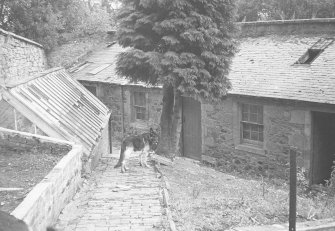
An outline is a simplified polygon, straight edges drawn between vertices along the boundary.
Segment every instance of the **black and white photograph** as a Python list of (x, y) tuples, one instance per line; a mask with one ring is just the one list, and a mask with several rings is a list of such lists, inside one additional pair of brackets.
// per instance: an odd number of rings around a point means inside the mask
[(328, 231), (335, 230), (335, 0), (0, 0), (0, 231)]

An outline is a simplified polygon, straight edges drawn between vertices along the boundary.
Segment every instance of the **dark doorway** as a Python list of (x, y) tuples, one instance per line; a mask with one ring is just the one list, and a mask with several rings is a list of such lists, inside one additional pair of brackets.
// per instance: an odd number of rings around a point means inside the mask
[(330, 177), (331, 172), (331, 168), (335, 159), (335, 113), (312, 112), (312, 142), (313, 151), (312, 149), (311, 178), (311, 184), (324, 184)]
[(183, 121), (182, 125), (183, 143), (183, 155), (186, 157), (199, 160), (201, 159), (202, 140), (201, 131), (201, 106), (200, 102), (188, 97), (183, 97)]

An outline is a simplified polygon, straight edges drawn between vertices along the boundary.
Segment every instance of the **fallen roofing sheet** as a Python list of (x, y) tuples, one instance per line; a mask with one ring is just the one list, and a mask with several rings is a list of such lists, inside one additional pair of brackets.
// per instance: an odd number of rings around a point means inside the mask
[(50, 70), (35, 78), (15, 84), (9, 84), (2, 91), (4, 99), (39, 127), (44, 132), (50, 136), (58, 138), (62, 138), (70, 141), (79, 142), (84, 145), (86, 151), (90, 152), (99, 140), (103, 128), (107, 125), (109, 117), (109, 111), (107, 107), (78, 82), (70, 77), (70, 75), (63, 69), (58, 68)]
[(330, 44), (311, 64), (294, 64), (304, 53), (322, 38), (328, 36), (300, 36), (272, 35), (253, 38), (242, 38), (239, 51), (234, 57), (229, 78), (232, 84), (232, 89), (228, 94), (295, 100), (322, 103), (335, 104), (335, 43)]

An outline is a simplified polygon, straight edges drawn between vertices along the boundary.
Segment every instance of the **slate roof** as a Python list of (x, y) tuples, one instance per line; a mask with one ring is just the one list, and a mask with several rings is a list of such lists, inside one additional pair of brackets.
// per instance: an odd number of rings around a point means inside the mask
[(234, 57), (229, 78), (232, 84), (232, 89), (229, 93), (233, 95), (264, 97), (295, 100), (322, 103), (335, 104), (335, 41), (329, 46), (310, 64), (294, 64), (301, 56), (321, 38), (326, 36), (270, 35), (251, 38), (242, 38), (240, 44), (239, 51)]
[(85, 62), (78, 66), (71, 68), (70, 73), (76, 80), (80, 81), (84, 81), (106, 83), (120, 85), (129, 85), (147, 87), (154, 87), (141, 82), (136, 83), (132, 82), (124, 77), (117, 75), (115, 70), (116, 62), (117, 55), (127, 50), (126, 48), (123, 48), (117, 44), (115, 44), (100, 50), (94, 52), (91, 56), (87, 58)]
[[(92, 150), (99, 140), (103, 128), (107, 125), (109, 117), (109, 112), (108, 108), (77, 81), (71, 78), (69, 74), (63, 69), (60, 68), (49, 70), (41, 75), (15, 84), (9, 84), (4, 88), (1, 89), (2, 96), (6, 101), (33, 122), (40, 121), (40, 123), (35, 123), (43, 132), (52, 137), (61, 138), (82, 144), (88, 153)], [(42, 123), (48, 126), (41, 126)]]

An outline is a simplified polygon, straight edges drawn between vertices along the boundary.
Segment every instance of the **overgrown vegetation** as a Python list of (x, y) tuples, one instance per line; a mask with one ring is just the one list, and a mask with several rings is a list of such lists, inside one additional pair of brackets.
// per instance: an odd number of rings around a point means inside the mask
[[(289, 194), (287, 181), (278, 179), (269, 179), (265, 177), (244, 175), (226, 174), (196, 163), (190, 160), (180, 158), (173, 167), (164, 166), (162, 169), (164, 174), (168, 179), (171, 186), (170, 193), (173, 217), (179, 230), (216, 231), (229, 229), (234, 227), (264, 225), (288, 222)], [(335, 205), (334, 196), (327, 193), (327, 190), (311, 191), (305, 191), (301, 184), (301, 180), (307, 180), (300, 178), (297, 202), (297, 219), (299, 222), (316, 220), (327, 218), (333, 218), (335, 215)], [(299, 173), (304, 173), (301, 169)]]
[(238, 0), (238, 9), (239, 21), (277, 20), (294, 19), (326, 18), (333, 18), (335, 15), (335, 1), (331, 0)]
[(91, 5), (90, 1), (72, 0), (0, 0), (0, 27), (6, 30), (11, 31), (19, 35), (26, 37), (42, 44), (47, 51), (50, 51), (54, 48), (67, 42), (89, 37), (90, 38), (105, 35), (107, 30), (111, 29), (111, 25), (115, 26), (115, 22), (114, 18), (115, 12), (110, 10), (105, 6)]

